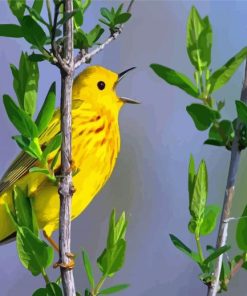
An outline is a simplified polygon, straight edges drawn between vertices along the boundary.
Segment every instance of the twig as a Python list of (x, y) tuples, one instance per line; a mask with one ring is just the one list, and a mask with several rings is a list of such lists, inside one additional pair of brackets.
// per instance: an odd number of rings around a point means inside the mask
[[(64, 41), (63, 52), (63, 59), (66, 63), (68, 69), (64, 69), (60, 63), (61, 75), (61, 128), (62, 134), (61, 157), (61, 171), (62, 177), (59, 183), (60, 208), (59, 225), (59, 261), (62, 263), (69, 264), (69, 258), (66, 256), (71, 253), (70, 249), (71, 241), (71, 202), (73, 191), (71, 165), (71, 106), (72, 88), (74, 68), (73, 55), (73, 19), (71, 18), (63, 25), (63, 33), (66, 37)], [(64, 296), (75, 296), (75, 289), (73, 271), (63, 267), (60, 267)], [(64, 13), (69, 13), (73, 11), (73, 0), (64, 0)]]
[[(219, 228), (216, 247), (217, 249), (225, 245), (227, 240), (228, 232), (228, 225), (232, 203), (235, 187), (236, 178), (239, 166), (241, 151), (239, 147), (240, 131), (240, 123), (238, 119), (236, 130), (236, 133), (234, 139), (231, 151), (231, 157), (226, 189), (225, 194), (222, 212)], [(214, 279), (208, 289), (208, 296), (214, 296), (218, 293), (219, 281), (222, 265), (223, 258), (223, 254), (217, 258), (213, 275)], [(241, 93), (241, 100), (246, 103), (247, 101), (247, 62), (246, 60), (245, 71), (245, 76), (243, 85)]]
[[(123, 29), (123, 25), (121, 25), (116, 32), (112, 33), (103, 43), (90, 52), (89, 52), (85, 54), (81, 51), (78, 53), (74, 60), (75, 68), (76, 69), (82, 64), (87, 62), (88, 61), (95, 55), (104, 49), (105, 47), (106, 46), (114, 40), (121, 34)], [(131, 0), (128, 6), (127, 11), (128, 12), (130, 12), (132, 7), (135, 0)]]
[[(63, 2), (62, 1), (56, 4), (55, 3), (55, 8), (53, 24), (51, 34), (51, 40), (52, 52), (55, 58), (56, 59), (52, 62), (61, 69), (68, 73), (70, 71), (70, 67), (66, 62), (61, 56), (59, 51), (57, 45), (55, 38), (57, 26), (57, 22), (59, 13), (59, 8), (62, 3), (63, 5)], [(67, 37), (68, 36), (64, 34), (65, 40)], [(72, 34), (73, 36), (73, 33)]]
[(245, 262), (243, 258), (241, 258), (234, 267), (231, 272), (230, 277), (231, 278), (235, 276), (236, 274), (242, 267)]

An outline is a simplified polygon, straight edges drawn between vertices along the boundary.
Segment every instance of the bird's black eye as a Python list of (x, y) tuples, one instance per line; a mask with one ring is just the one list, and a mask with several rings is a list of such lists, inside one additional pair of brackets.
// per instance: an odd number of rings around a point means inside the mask
[(100, 80), (97, 84), (98, 88), (101, 90), (103, 90), (105, 87), (105, 82), (101, 81)]

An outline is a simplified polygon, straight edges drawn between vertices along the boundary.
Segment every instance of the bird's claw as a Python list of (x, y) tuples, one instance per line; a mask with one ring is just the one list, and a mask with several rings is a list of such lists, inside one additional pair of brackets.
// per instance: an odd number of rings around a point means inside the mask
[(75, 265), (75, 260), (74, 262), (75, 255), (72, 253), (65, 253), (66, 256), (70, 259), (68, 263), (61, 262), (59, 261), (53, 264), (53, 268), (57, 268), (60, 267), (68, 270), (72, 270), (73, 269)]

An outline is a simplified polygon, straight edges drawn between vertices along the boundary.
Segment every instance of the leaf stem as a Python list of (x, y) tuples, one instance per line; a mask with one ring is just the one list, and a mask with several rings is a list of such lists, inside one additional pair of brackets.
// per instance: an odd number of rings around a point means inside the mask
[(92, 292), (92, 296), (97, 296), (100, 291), (100, 290), (104, 283), (107, 277), (106, 275), (103, 275), (99, 281), (95, 288)]
[(200, 68), (199, 73), (199, 77), (200, 81), (199, 79), (200, 83), (201, 93), (204, 94), (204, 88), (203, 77), (203, 73)]
[(201, 262), (205, 261), (204, 260), (203, 252), (200, 240), (200, 236), (199, 235), (195, 233), (195, 238), (198, 252)]
[(46, 284), (49, 284), (50, 282), (49, 278), (44, 268), (43, 267), (41, 272)]

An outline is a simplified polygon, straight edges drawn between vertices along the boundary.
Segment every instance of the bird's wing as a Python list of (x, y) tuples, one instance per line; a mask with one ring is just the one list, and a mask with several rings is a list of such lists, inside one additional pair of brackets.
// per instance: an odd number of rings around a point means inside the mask
[[(38, 160), (30, 156), (25, 152), (21, 151), (19, 154), (9, 167), (5, 173), (0, 181), (0, 194), (5, 191), (12, 185), (22, 177), (28, 173), (30, 169), (31, 168), (36, 165), (37, 165)], [(57, 111), (55, 112), (52, 120), (48, 127), (43, 133), (40, 137), (39, 142), (41, 146), (46, 144), (47, 143), (60, 131), (60, 127), (59, 110), (55, 110)]]

